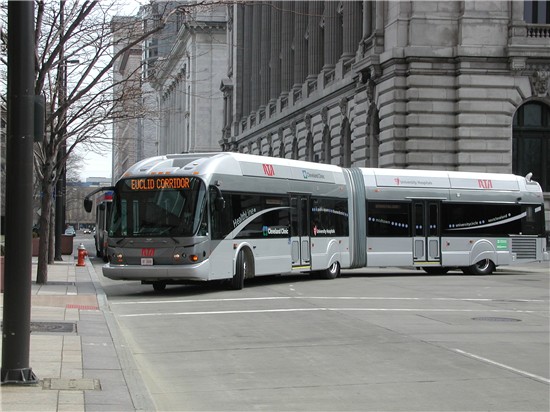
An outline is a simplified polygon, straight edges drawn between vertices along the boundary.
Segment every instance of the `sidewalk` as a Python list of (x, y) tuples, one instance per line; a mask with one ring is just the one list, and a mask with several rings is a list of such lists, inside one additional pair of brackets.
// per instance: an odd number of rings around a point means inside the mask
[[(33, 257), (30, 367), (40, 382), (34, 385), (0, 385), (0, 411), (121, 411), (154, 410), (145, 388), (141, 386), (139, 375), (113, 317), (110, 313), (105, 295), (91, 262), (86, 257), (86, 266), (78, 267), (73, 256), (63, 256), (63, 262), (56, 262), (48, 267), (48, 283), (42, 286), (35, 284), (37, 260)], [(3, 294), (0, 300), (3, 305)]]

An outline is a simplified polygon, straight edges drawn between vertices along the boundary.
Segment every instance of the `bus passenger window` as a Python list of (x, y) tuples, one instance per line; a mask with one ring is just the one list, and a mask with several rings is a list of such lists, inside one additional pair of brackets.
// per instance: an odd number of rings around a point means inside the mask
[(411, 233), (410, 226), (410, 203), (404, 202), (389, 202), (369, 201), (367, 207), (367, 235), (371, 237), (409, 237)]

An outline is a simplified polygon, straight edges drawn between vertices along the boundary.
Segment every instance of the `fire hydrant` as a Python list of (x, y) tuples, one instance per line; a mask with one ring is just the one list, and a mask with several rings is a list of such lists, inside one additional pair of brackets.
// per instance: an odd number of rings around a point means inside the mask
[(84, 258), (88, 255), (86, 250), (83, 244), (81, 243), (78, 247), (78, 260), (76, 266), (85, 266), (85, 262)]

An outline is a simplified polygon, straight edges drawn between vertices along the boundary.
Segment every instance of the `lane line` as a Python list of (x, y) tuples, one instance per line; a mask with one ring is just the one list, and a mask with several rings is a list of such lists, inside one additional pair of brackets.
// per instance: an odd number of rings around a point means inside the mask
[[(163, 300), (124, 301), (114, 301), (109, 303), (113, 305), (156, 304), (191, 303), (225, 302), (258, 301), (303, 299), (318, 300), (373, 300), (378, 301), (382, 300), (423, 301), (437, 301), (492, 302), (502, 302), (504, 299), (476, 298), (425, 298), (403, 297), (354, 297), (350, 296), (346, 297), (314, 296), (281, 296), (277, 297), (261, 297), (239, 298), (191, 299)], [(537, 299), (505, 299), (506, 303), (547, 303), (548, 301)]]
[(121, 317), (144, 317), (167, 316), (180, 316), (203, 315), (236, 314), (274, 313), (279, 312), (324, 311), (354, 311), (377, 312), (426, 312), (469, 313), (473, 312), (494, 313), (510, 313), (514, 314), (521, 313), (537, 313), (539, 312), (546, 313), (541, 311), (519, 310), (500, 310), (472, 309), (429, 309), (407, 308), (337, 308), (317, 307), (315, 308), (297, 308), (275, 309), (230, 310), (222, 311), (200, 311), (178, 312), (138, 313), (140, 314), (121, 314), (116, 316)]
[(452, 350), (458, 353), (471, 358), (506, 369), (518, 374), (528, 377), (546, 384), (550, 385), (550, 379), (515, 368), (480, 356), (464, 351), (456, 348)]

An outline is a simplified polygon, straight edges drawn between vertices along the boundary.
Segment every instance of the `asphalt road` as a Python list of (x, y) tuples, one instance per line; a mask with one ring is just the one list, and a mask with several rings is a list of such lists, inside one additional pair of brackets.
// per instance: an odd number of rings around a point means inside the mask
[[(141, 376), (158, 410), (187, 411), (215, 410), (314, 411), (328, 410), (425, 411), (489, 411), (549, 411), (549, 273), (539, 270), (522, 272), (501, 270), (488, 277), (466, 276), (457, 271), (443, 276), (427, 276), (423, 272), (396, 268), (343, 271), (343, 277), (333, 280), (320, 280), (306, 276), (280, 276), (247, 281), (242, 291), (231, 291), (215, 285), (169, 286), (161, 293), (135, 282), (114, 282), (99, 275), (108, 301), (137, 367), (135, 372)], [(101, 274), (99, 259), (93, 259), (97, 272)]]

